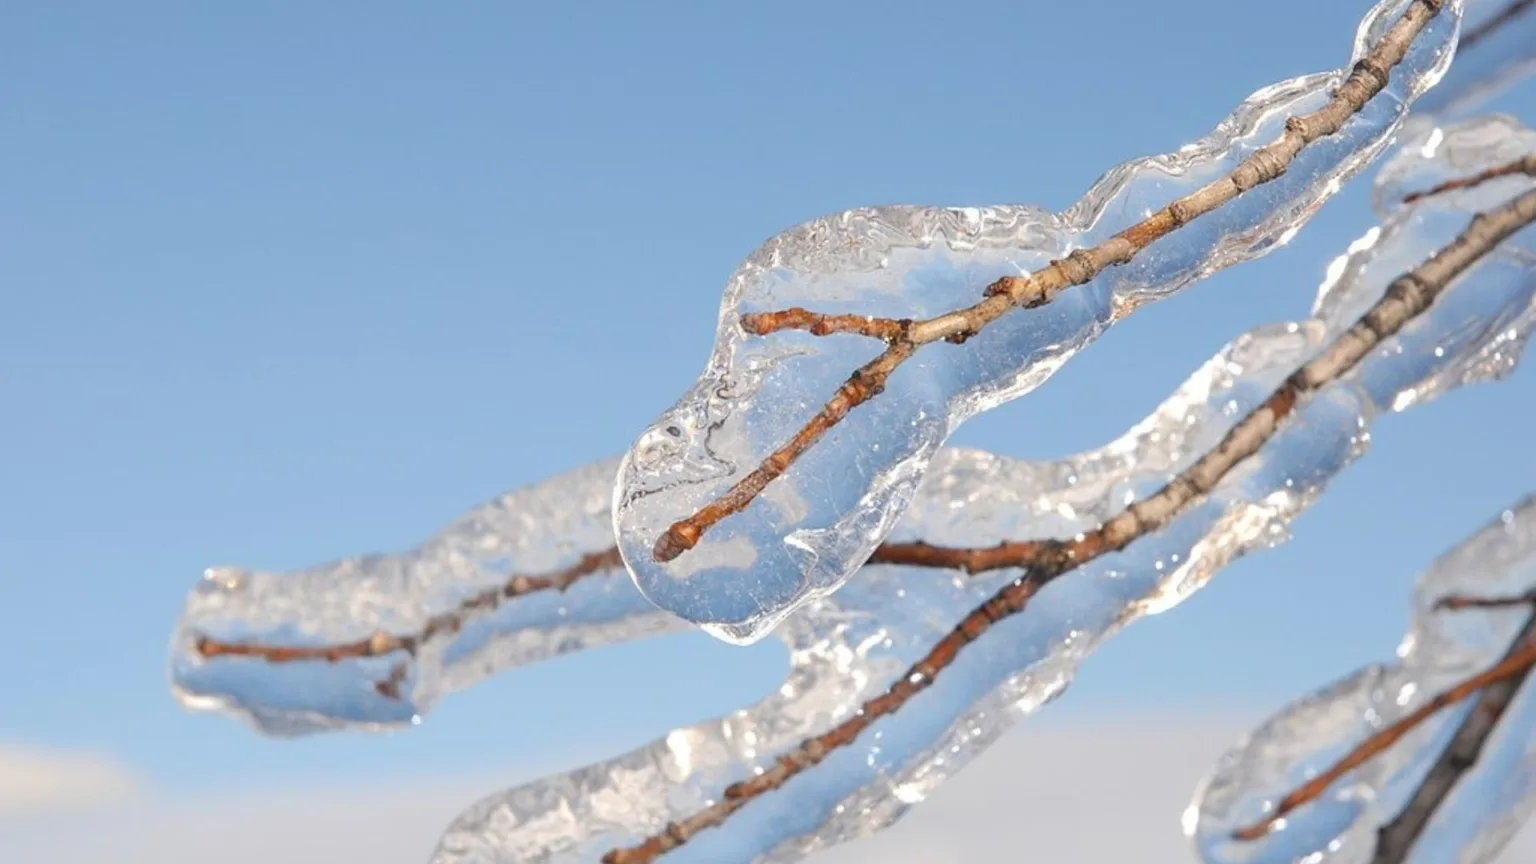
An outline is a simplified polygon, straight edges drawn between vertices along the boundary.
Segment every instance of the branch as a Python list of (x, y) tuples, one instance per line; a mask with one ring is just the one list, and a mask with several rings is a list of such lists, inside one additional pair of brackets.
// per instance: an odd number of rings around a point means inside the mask
[(1335, 133), (1387, 85), (1391, 70), (1403, 60), (1415, 38), (1443, 8), (1446, 0), (1414, 0), (1371, 52), (1360, 59), (1326, 105), (1311, 113), (1288, 117), (1283, 135), (1254, 153), (1225, 176), (1177, 200), (1094, 247), (1079, 249), (1028, 275), (1003, 277), (985, 288), (983, 299), (974, 305), (920, 321), (820, 315), (800, 308), (744, 316), (742, 326), (747, 332), (762, 335), (785, 329), (803, 329), (822, 334), (854, 332), (883, 339), (889, 347), (873, 360), (853, 372), (824, 407), (793, 436), (732, 487), (688, 517), (672, 524), (657, 540), (651, 553), (656, 562), (668, 562), (695, 546), (706, 531), (721, 520), (740, 511), (855, 408), (881, 393), (891, 375), (922, 346), (938, 341), (963, 342), (1014, 309), (1037, 307), (1048, 303), (1067, 288), (1088, 283), (1106, 269), (1128, 263), (1147, 246), (1256, 187), (1277, 179), (1309, 144)]
[[(463, 599), (452, 610), (430, 617), (420, 629), (409, 633), (393, 634), (380, 630), (355, 641), (312, 646), (284, 646), (256, 641), (223, 641), (199, 633), (192, 637), (193, 649), (201, 658), (234, 657), (253, 658), (276, 664), (307, 661), (339, 662), (348, 659), (379, 657), (400, 651), (415, 656), (420, 647), (438, 635), (456, 633), (474, 616), (494, 611), (506, 601), (544, 591), (563, 592), (579, 580), (605, 570), (623, 566), (618, 549), (612, 548), (584, 555), (573, 565), (551, 573), (539, 575), (512, 575), (502, 585), (478, 592)], [(375, 684), (375, 690), (390, 698), (399, 698), (399, 686), (405, 673), (403, 665), (393, 668), (388, 678)]]
[[(1452, 739), (1423, 780), (1408, 803), (1393, 820), (1380, 828), (1373, 864), (1403, 864), (1433, 815), (1448, 796), (1462, 775), (1477, 763), (1485, 744), (1531, 672), (1529, 664), (1524, 670), (1504, 680), (1486, 686), (1476, 705), (1465, 716)], [(1523, 629), (1514, 637), (1504, 662), (1509, 662), (1522, 647), (1536, 646), (1536, 612), (1532, 613)], [(1498, 598), (1502, 603), (1443, 605), (1448, 609), (1506, 606), (1512, 601), (1527, 605), (1536, 602), (1536, 593), (1519, 598)]]
[(1530, 154), (1523, 158), (1501, 165), (1490, 168), (1477, 174), (1444, 182), (1429, 189), (1407, 195), (1402, 200), (1404, 204), (1412, 203), (1422, 199), (1443, 194), (1452, 191), (1469, 189), (1496, 179), (1523, 174), (1536, 177), (1536, 154)]
[(1467, 31), (1460, 39), (1458, 50), (1463, 51), (1476, 47), (1502, 27), (1525, 13), (1536, 9), (1536, 0), (1513, 0), (1509, 5), (1474, 29)]
[[(1428, 821), (1462, 774), (1475, 763), (1481, 748), (1536, 661), (1536, 615), (1532, 616), (1498, 664), (1459, 682), (1365, 740), (1328, 769), (1286, 795), (1263, 820), (1233, 831), (1233, 838), (1250, 841), (1264, 837), (1275, 824), (1297, 808), (1316, 799), (1343, 776), (1383, 752), (1435, 714), (1480, 692), (1484, 693), (1475, 710), (1469, 712), (1454, 737), (1401, 813), (1381, 829), (1373, 864), (1401, 864)], [(1469, 608), (1474, 605), (1509, 605), (1510, 598), (1501, 598), (1484, 604), (1445, 604), (1443, 608)]]
[[(1141, 509), (1142, 514), (1130, 528), (1138, 537), (1162, 525), (1149, 520), (1149, 509), (1167, 513), (1164, 520), (1193, 499), (1191, 488), (1199, 489), (1202, 478), (1222, 474), (1272, 436), (1279, 418), (1266, 422), (1259, 409), (1228, 433), (1227, 440), (1160, 492), (1073, 544), (1052, 540), (1005, 542), (989, 547), (960, 548), (931, 545), (923, 542), (884, 543), (873, 552), (868, 563), (953, 569), (975, 574), (1013, 567), (1031, 568), (1033, 578), (1045, 580), (1051, 567), (1078, 566), (1128, 543), (1133, 537), (1113, 546), (1124, 529), (1115, 525)], [(281, 645), (268, 642), (221, 640), (196, 632), (192, 637), (193, 651), (202, 658), (235, 657), (256, 659), (275, 664), (322, 661), (329, 663), (384, 656), (399, 651), (415, 656), (420, 647), (438, 635), (456, 633), (472, 618), (498, 610), (506, 601), (545, 591), (563, 592), (581, 579), (622, 564), (617, 548), (613, 547), (585, 555), (570, 567), (546, 575), (513, 575), (500, 586), (466, 596), (453, 610), (431, 617), (420, 629), (407, 633), (391, 633), (381, 630), (354, 641), (313, 645)], [(1406, 198), (1412, 200), (1524, 172), (1536, 177), (1536, 157), (1528, 157), (1468, 177), (1452, 181)], [(856, 328), (878, 320), (857, 316), (823, 316), (818, 320), (834, 322), (819, 326), (813, 313), (806, 313), (808, 330), (820, 326)], [(405, 666), (394, 666), (389, 677), (374, 684), (379, 693), (397, 699)], [(1488, 605), (1499, 601), (1482, 598), (1444, 598), (1446, 606), (1460, 602)], [(1286, 395), (1284, 386), (1265, 403), (1294, 402), (1297, 394)], [(1250, 446), (1232, 450), (1228, 442), (1240, 438), (1253, 438)], [(1047, 565), (1053, 557), (1062, 559), (1062, 564)]]
[(1270, 397), (1229, 431), (1220, 443), (1153, 496), (1136, 503), (1096, 529), (1069, 540), (1054, 539), (998, 546), (1011, 552), (983, 559), (988, 550), (957, 550), (920, 544), (890, 544), (883, 554), (886, 563), (910, 563), (929, 555), (938, 558), (972, 555), (977, 566), (1024, 568), (1024, 575), (1002, 588), (970, 613), (881, 695), (867, 701), (855, 714), (826, 733), (809, 738), (777, 758), (775, 766), (726, 788), (720, 800), (680, 822), (669, 822), (662, 831), (631, 847), (611, 850), (602, 859), (605, 864), (648, 864), (702, 831), (718, 826), (752, 800), (774, 790), (852, 741), (883, 716), (893, 713), (930, 686), (964, 649), (996, 623), (1021, 612), (1044, 585), (1092, 560), (1122, 549), (1136, 539), (1157, 530), (1195, 500), (1203, 496), (1244, 459), (1256, 452), (1307, 395), (1344, 375), (1377, 346), (1426, 309), (1458, 277), (1507, 238), (1536, 221), (1535, 188), (1496, 209), (1476, 215), (1462, 234), (1418, 267), (1394, 280), (1382, 298), (1321, 354), (1287, 379)]

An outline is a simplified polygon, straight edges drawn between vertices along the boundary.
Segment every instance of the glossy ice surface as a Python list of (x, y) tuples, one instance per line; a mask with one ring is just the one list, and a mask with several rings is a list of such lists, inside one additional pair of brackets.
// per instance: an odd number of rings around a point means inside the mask
[(738, 325), (740, 314), (801, 306), (820, 312), (922, 319), (974, 304), (997, 278), (1033, 271), (1077, 248), (1096, 245), (1173, 200), (1227, 174), (1255, 150), (1279, 137), (1287, 118), (1321, 108), (1352, 66), (1402, 14), (1408, 0), (1384, 0), (1361, 23), (1352, 60), (1338, 71), (1296, 78), (1255, 92), (1208, 136), (1171, 154), (1136, 160), (1112, 169), (1069, 210), (1056, 215), (1032, 206), (861, 208), (809, 221), (772, 238), (745, 260), (725, 284), (714, 350), (697, 382), (637, 438), (620, 468), (614, 515), (619, 547), (639, 589), (654, 603), (728, 641), (747, 643), (760, 638), (795, 609), (840, 587), (895, 524), (944, 439), (965, 419), (1031, 391), (1096, 336), (1137, 306), (1165, 297), (1215, 270), (1253, 258), (1285, 241), (1347, 180), (1378, 155), (1416, 98), (1439, 79), (1451, 59), (1461, 4), (1452, 1), (1421, 33), (1383, 90), (1337, 132), (1305, 149), (1281, 177), (1184, 226), (1128, 262), (1060, 295), (1044, 308), (1014, 311), (962, 344), (929, 344), (891, 376), (883, 393), (852, 411), (746, 507), (708, 530), (696, 547), (664, 563), (651, 550), (668, 527), (720, 496), (805, 425), (855, 369), (885, 347), (874, 339), (846, 334), (820, 338), (800, 331), (751, 336)]
[[(1323, 864), (1366, 864), (1374, 854), (1378, 829), (1401, 810), (1476, 699), (1443, 712), (1334, 785), (1321, 799), (1297, 810), (1263, 840), (1247, 843), (1228, 838), (1233, 829), (1254, 821), (1278, 798), (1382, 727), (1397, 720), (1455, 682), (1496, 662), (1532, 613), (1529, 606), (1503, 610), (1436, 611), (1434, 602), (1447, 595), (1504, 596), (1521, 594), (1536, 585), (1536, 497), (1517, 504), (1440, 560), (1420, 578), (1414, 600), (1414, 618), (1392, 664), (1369, 666), (1288, 706), (1222, 758), (1199, 792), (1186, 818), (1203, 860), (1217, 864), (1276, 864), (1301, 860)], [(1508, 707), (1472, 771), (1462, 777), (1426, 827), (1407, 860), (1416, 864), (1491, 862), (1529, 815), (1536, 797), (1532, 768), (1536, 735), (1536, 704), (1527, 685)]]

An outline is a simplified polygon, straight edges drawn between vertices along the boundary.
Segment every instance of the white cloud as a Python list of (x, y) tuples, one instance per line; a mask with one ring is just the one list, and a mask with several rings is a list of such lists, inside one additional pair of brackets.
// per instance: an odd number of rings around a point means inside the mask
[(61, 750), (21, 744), (0, 742), (0, 818), (32, 817), (59, 811), (94, 807), (128, 800), (137, 786), (132, 774), (125, 766), (105, 755)]
[[(978, 862), (1023, 860), (1080, 864), (1195, 864), (1180, 831), (1179, 818), (1197, 781), (1221, 751), (1248, 729), (1253, 718), (1125, 715), (1088, 722), (1058, 716), (1023, 724), (894, 828), (872, 838), (832, 849), (813, 860), (813, 864), (974, 864)], [(493, 780), (464, 778), (355, 787), (272, 790), (184, 800), (145, 798), (127, 810), (83, 816), (18, 834), (0, 830), (0, 861), (22, 864), (108, 864), (151, 861), (157, 864), (333, 864), (363, 860), (372, 864), (424, 864), (440, 832), (464, 806), (516, 778)], [(1536, 836), (1528, 830), (1503, 857), (1505, 861), (1536, 860)]]

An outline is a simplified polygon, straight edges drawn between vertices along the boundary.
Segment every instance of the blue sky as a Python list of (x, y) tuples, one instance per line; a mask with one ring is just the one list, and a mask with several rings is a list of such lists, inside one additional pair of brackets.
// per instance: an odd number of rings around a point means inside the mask
[[(879, 203), (1070, 205), (1106, 168), (1201, 136), (1254, 88), (1344, 63), (1364, 0), (1296, 0), (1282, 13), (1226, 0), (849, 4), (796, 1), (773, 3), (152, 4), (53, 3), (8, 9), (0, 43), (0, 407), (0, 739), (114, 754), (158, 787), (190, 794), (307, 781), (338, 782), (593, 759), (757, 697), (775, 682), (782, 660), (772, 642), (741, 650), (695, 635), (612, 649), (516, 672), (448, 700), (422, 727), (403, 734), (267, 742), (225, 718), (183, 714), (166, 690), (166, 645), (183, 594), (206, 566), (225, 562), (274, 569), (411, 544), (482, 499), (618, 451), (692, 380), (708, 353), (720, 289), (735, 263), (775, 231), (823, 212)], [(1238, 563), (1184, 608), (1134, 626), (1089, 662), (1056, 712), (1064, 718), (1145, 710), (1265, 710), (1392, 648), (1404, 626), (1408, 580), (1433, 557), (1533, 487), (1536, 374), (1528, 369), (1377, 424), (1373, 447), (1297, 525), (1294, 542)], [(1031, 397), (965, 426), (955, 442), (1038, 459), (1098, 446), (1140, 417), (1227, 339), (1255, 324), (1304, 316), (1327, 261), (1373, 221), (1360, 186), (1347, 190), (1284, 250), (1209, 280), (1119, 326)], [(1536, 121), (1536, 88), (1527, 86), (1496, 105)]]

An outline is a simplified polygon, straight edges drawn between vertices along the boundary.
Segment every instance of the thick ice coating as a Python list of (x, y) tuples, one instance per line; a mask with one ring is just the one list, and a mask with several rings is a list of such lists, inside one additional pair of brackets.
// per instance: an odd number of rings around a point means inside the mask
[[(1230, 839), (1231, 831), (1257, 819), (1279, 798), (1381, 728), (1396, 721), (1459, 680), (1495, 663), (1531, 616), (1530, 608), (1450, 611), (1433, 608), (1439, 599), (1454, 594), (1490, 597), (1518, 595), (1536, 587), (1536, 498), (1529, 498), (1506, 511), (1431, 567), (1417, 583), (1412, 624), (1399, 647), (1395, 663), (1366, 667), (1288, 706), (1223, 756), (1198, 793), (1185, 820), (1203, 860), (1215, 864), (1261, 864), (1302, 861), (1324, 864), (1364, 864), (1374, 857), (1379, 829), (1402, 810), (1477, 699), (1444, 711), (1334, 785), (1320, 800), (1301, 806), (1267, 837), (1252, 843)], [(1474, 767), (1463, 775), (1424, 828), (1406, 860), (1412, 864), (1492, 862), (1528, 816), (1536, 800), (1536, 701), (1525, 685), (1508, 706)]]
[[(666, 862), (787, 862), (888, 825), (966, 764), (1014, 722), (1059, 693), (1098, 642), (1135, 618), (1176, 605), (1236, 555), (1284, 540), (1288, 523), (1367, 445), (1369, 424), (1382, 411), (1406, 409), (1461, 384), (1503, 375), (1513, 367), (1536, 316), (1528, 255), (1511, 248), (1475, 267), (1432, 308), (1338, 382), (1308, 401), (1261, 451), (1168, 526), (1045, 587), (1023, 613), (1003, 620), (967, 646), (927, 690), (822, 761), (666, 855)], [(442, 839), (433, 864), (595, 862), (604, 852), (656, 832), (719, 799), (727, 784), (757, 774), (807, 736), (823, 733), (885, 689), (982, 599), (1019, 574), (1012, 570), (968, 578), (930, 569), (870, 565), (838, 593), (815, 600), (775, 631), (790, 647), (792, 671), (783, 686), (749, 709), (674, 732), (628, 754), (488, 797), (460, 816)], [(1509, 192), (1512, 185), (1400, 207), (1400, 195), (1497, 153), (1516, 128), (1498, 119), (1441, 134), (1435, 148), (1415, 141), (1395, 163), (1384, 197), (1391, 215), (1331, 267), (1311, 320), (1253, 330), (1224, 349), (1144, 422), (1103, 449), (1054, 463), (1031, 463), (965, 450), (940, 450), (894, 536), (951, 545), (990, 545), (998, 540), (1070, 535), (1091, 528), (1193, 461), (1299, 365), (1348, 327), (1390, 281), (1466, 225), (1465, 207)]]
[(1029, 273), (1078, 249), (1094, 246), (1180, 196), (1224, 176), (1256, 150), (1281, 136), (1287, 118), (1321, 108), (1350, 70), (1415, 3), (1386, 0), (1370, 11), (1357, 34), (1354, 57), (1342, 70), (1294, 79), (1256, 92), (1206, 138), (1165, 156), (1134, 160), (1109, 171), (1074, 207), (1055, 215), (1032, 206), (863, 208), (812, 220), (771, 239), (742, 263), (725, 285), (714, 351), (696, 384), (640, 435), (624, 458), (614, 499), (614, 524), (623, 558), (641, 592), (653, 602), (731, 642), (753, 642), (798, 607), (841, 586), (896, 523), (941, 444), (962, 420), (1033, 390), (1073, 354), (1136, 306), (1165, 297), (1214, 270), (1259, 256), (1297, 230), (1340, 185), (1379, 153), (1416, 98), (1439, 79), (1451, 57), (1461, 6), (1453, 0), (1419, 34), (1381, 92), (1336, 133), (1304, 149), (1279, 178), (1176, 230), (1137, 256), (1036, 309), (1012, 311), (961, 344), (924, 345), (884, 383), (883, 392), (853, 410), (740, 510), (717, 521), (692, 547), (663, 563), (653, 553), (670, 526), (715, 500), (796, 435), (857, 369), (886, 347), (868, 336), (785, 331), (757, 337), (742, 329), (741, 314), (803, 307), (819, 312), (920, 320), (969, 306), (998, 278)]
[[(1284, 539), (1286, 525), (1364, 445), (1377, 412), (1407, 408), (1460, 384), (1512, 370), (1535, 316), (1529, 232), (1464, 277), (1436, 306), (1297, 413), (1287, 428), (1210, 496), (1164, 529), (1049, 586), (1027, 612), (1002, 622), (965, 650), (934, 686), (829, 759), (669, 856), (668, 861), (779, 861), (877, 830), (943, 782), (1016, 720), (1062, 689), (1097, 641), (1132, 619), (1177, 604), (1236, 554)], [(607, 547), (609, 461), (507, 496), (467, 515), (413, 552), (363, 557), (289, 574), (214, 571), (192, 592), (176, 637), (172, 673), (189, 705), (237, 711), (272, 733), (405, 722), (442, 692), (507, 666), (678, 625), (635, 593)], [(1401, 208), (1402, 195), (1529, 151), (1533, 137), (1509, 121), (1494, 118), (1411, 142), (1386, 168), (1378, 185), (1387, 219), (1332, 266), (1311, 320), (1249, 332), (1222, 351), (1147, 419), (1108, 447), (1059, 462), (1032, 463), (971, 451), (941, 450), (896, 533), (898, 538), (962, 545), (1070, 534), (1092, 527), (1193, 460), (1383, 291), (1386, 282), (1460, 229), (1469, 213), (1523, 189), (1515, 179)], [(982, 597), (1017, 574), (963, 577), (928, 569), (878, 566), (832, 597), (819, 599), (780, 629), (794, 663), (789, 680), (760, 704), (716, 721), (678, 730), (631, 754), (487, 798), (454, 822), (436, 854), (438, 862), (584, 861), (692, 811), (808, 734), (820, 733), (884, 687)]]
[(610, 500), (617, 459), (609, 459), (501, 497), (467, 513), (427, 541), (403, 554), (357, 556), (294, 572), (256, 571), (231, 567), (211, 568), (189, 595), (173, 641), (171, 665), (173, 692), (188, 707), (234, 712), (268, 734), (298, 734), (338, 728), (378, 729), (409, 723), (426, 713), (443, 693), (469, 685), (500, 670), (539, 661), (563, 653), (682, 628), (685, 624), (651, 605), (635, 592), (612, 546)]

